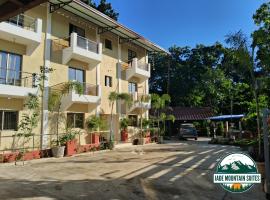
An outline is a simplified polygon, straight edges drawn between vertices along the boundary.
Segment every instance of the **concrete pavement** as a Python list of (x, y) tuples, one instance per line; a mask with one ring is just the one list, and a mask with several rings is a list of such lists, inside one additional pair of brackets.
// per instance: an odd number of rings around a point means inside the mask
[(248, 200), (261, 200), (265, 199), (260, 185), (257, 185), (247, 192), (242, 194), (232, 194), (225, 191), (218, 185), (213, 184), (213, 175), (217, 161), (223, 156), (231, 152), (239, 152), (239, 148), (229, 146), (211, 145), (207, 145), (207, 139), (201, 139), (197, 141), (177, 141), (159, 145), (134, 146), (116, 149), (117, 150), (101, 153), (91, 153), (69, 158), (40, 160), (28, 162), (25, 166), (20, 166), (0, 165), (0, 199), (6, 200), (15, 199), (114, 199), (169, 199), (194, 200), (198, 199), (203, 200), (229, 200), (233, 199)]

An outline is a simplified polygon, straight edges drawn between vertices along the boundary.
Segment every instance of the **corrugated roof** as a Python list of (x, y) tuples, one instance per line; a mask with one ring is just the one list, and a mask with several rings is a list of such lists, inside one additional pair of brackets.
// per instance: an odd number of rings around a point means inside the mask
[[(189, 121), (204, 120), (209, 118), (213, 116), (213, 112), (211, 108), (207, 107), (170, 107), (172, 108), (165, 110), (166, 114), (171, 114), (175, 116), (176, 120), (185, 121)], [(153, 110), (151, 110), (151, 114), (153, 114)]]
[(114, 29), (110, 30), (110, 31), (123, 38), (128, 38), (132, 40), (133, 38), (133, 43), (143, 47), (144, 48), (149, 51), (160, 52), (162, 52), (170, 54), (168, 51), (161, 47), (157, 45), (130, 29), (109, 17), (108, 16), (93, 8), (79, 0), (50, 0), (49, 2), (54, 4), (63, 3), (67, 3), (61, 8), (83, 18), (94, 23), (100, 27), (114, 27)]

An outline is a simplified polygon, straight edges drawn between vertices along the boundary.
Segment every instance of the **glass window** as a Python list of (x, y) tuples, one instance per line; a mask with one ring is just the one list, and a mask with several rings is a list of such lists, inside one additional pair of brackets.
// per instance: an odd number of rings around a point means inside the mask
[(0, 84), (5, 84), (16, 85), (20, 86), (21, 84), (21, 65), (22, 57), (19, 55), (0, 51)]
[(16, 111), (0, 111), (0, 124), (1, 122), (0, 130), (17, 130), (18, 116), (18, 112)]
[(105, 76), (105, 86), (110, 87), (112, 87), (112, 77), (110, 76)]
[(69, 67), (69, 81), (77, 81), (81, 83), (85, 82), (84, 81), (84, 70), (79, 69), (75, 68)]
[(137, 92), (137, 83), (131, 82), (130, 82), (129, 81), (128, 88), (129, 93), (133, 93)]
[(112, 50), (112, 41), (107, 39), (105, 39), (105, 48)]
[(84, 114), (82, 113), (67, 113), (67, 127), (70, 128), (84, 128)]

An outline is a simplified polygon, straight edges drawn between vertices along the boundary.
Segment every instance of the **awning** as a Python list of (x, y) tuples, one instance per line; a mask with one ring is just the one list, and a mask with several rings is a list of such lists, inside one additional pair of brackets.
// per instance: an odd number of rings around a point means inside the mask
[(9, 0), (1, 0), (0, 3), (0, 22), (3, 21), (8, 20), (8, 19), (28, 10), (36, 6), (45, 2), (47, 2), (47, 0)]
[(121, 24), (106, 15), (84, 3), (79, 0), (49, 0), (49, 2), (53, 4), (57, 4), (61, 5), (61, 8), (76, 15), (81, 17), (86, 20), (91, 22), (106, 30), (106, 29), (113, 33), (114, 33), (119, 36), (124, 40), (122, 41), (131, 41), (131, 42), (140, 46), (151, 52), (163, 52), (169, 54), (170, 54), (168, 51), (161, 47), (153, 43), (142, 36)]
[(238, 115), (227, 115), (215, 116), (208, 118), (209, 120), (218, 121), (226, 120), (235, 119), (240, 119), (244, 117), (244, 114), (240, 114)]

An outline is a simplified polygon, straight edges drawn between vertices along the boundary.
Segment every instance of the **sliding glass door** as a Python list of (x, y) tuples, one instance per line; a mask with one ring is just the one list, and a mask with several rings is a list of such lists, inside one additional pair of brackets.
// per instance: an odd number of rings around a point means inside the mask
[(19, 86), (21, 85), (21, 61), (22, 59), (20, 55), (5, 52), (1, 52), (0, 50), (0, 84), (14, 85)]

